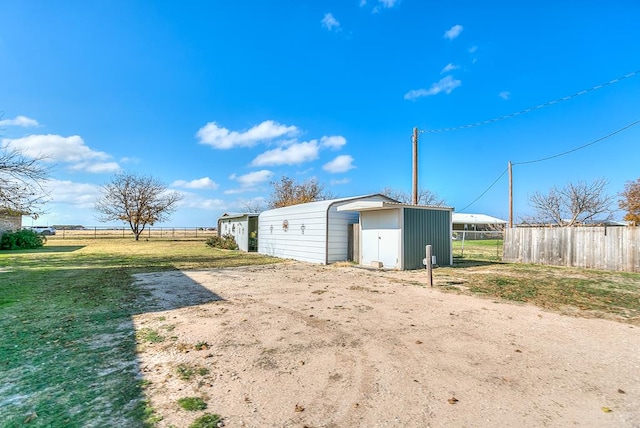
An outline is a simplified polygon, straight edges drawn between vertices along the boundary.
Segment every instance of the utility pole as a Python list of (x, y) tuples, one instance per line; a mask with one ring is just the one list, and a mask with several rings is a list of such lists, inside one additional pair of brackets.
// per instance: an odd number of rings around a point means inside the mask
[(417, 206), (418, 202), (418, 128), (414, 126), (413, 131), (413, 140), (412, 138), (413, 146), (413, 163), (412, 186), (412, 204)]
[(513, 195), (512, 174), (512, 164), (510, 160), (508, 163), (509, 186), (509, 228), (513, 228)]

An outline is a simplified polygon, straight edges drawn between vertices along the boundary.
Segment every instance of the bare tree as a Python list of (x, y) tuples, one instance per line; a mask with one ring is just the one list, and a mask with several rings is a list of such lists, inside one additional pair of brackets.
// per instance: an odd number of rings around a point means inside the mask
[[(436, 193), (424, 188), (418, 188), (418, 205), (441, 206), (446, 205), (445, 201), (439, 197)], [(412, 204), (412, 194), (406, 191), (389, 187), (385, 187), (379, 193), (405, 204)]]
[(316, 179), (310, 179), (302, 183), (296, 183), (293, 179), (283, 176), (279, 182), (272, 182), (273, 190), (271, 198), (268, 202), (269, 208), (278, 208), (297, 204), (323, 200), (332, 199), (333, 195), (329, 192), (325, 191), (324, 185), (318, 183)]
[(640, 177), (635, 181), (629, 181), (625, 183), (625, 190), (619, 195), (623, 198), (619, 200), (619, 208), (624, 210), (627, 212), (624, 217), (624, 220), (629, 222), (635, 226), (636, 225), (640, 224)]
[(265, 210), (264, 204), (264, 200), (260, 199), (253, 199), (249, 200), (246, 200), (241, 203), (241, 213), (260, 213)]
[(121, 173), (114, 176), (111, 182), (102, 186), (100, 198), (95, 202), (95, 210), (102, 215), (98, 219), (103, 222), (116, 220), (128, 223), (137, 241), (147, 225), (151, 226), (157, 222), (167, 220), (175, 210), (177, 203), (183, 198), (178, 192), (168, 191), (167, 186), (153, 177), (136, 175), (131, 173)]
[(20, 150), (12, 148), (7, 144), (1, 144), (0, 149), (0, 208), (13, 213), (36, 215), (47, 198), (47, 193), (43, 187), (43, 183), (48, 179), (49, 169), (42, 164), (43, 157), (32, 158), (27, 156)]
[(530, 205), (535, 209), (536, 213), (528, 222), (566, 226), (572, 226), (592, 222), (596, 220), (603, 221), (612, 219), (611, 207), (614, 197), (606, 194), (606, 186), (608, 182), (604, 179), (598, 179), (590, 183), (580, 181), (576, 183), (570, 183), (561, 189), (555, 187), (551, 188), (548, 194), (534, 193), (529, 199)]

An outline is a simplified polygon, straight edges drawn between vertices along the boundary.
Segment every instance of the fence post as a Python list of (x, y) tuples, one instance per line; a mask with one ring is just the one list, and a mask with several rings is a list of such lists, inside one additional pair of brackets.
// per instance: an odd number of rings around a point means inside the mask
[(462, 234), (462, 240), (461, 253), (461, 257), (464, 257), (464, 247), (466, 231), (463, 231)]

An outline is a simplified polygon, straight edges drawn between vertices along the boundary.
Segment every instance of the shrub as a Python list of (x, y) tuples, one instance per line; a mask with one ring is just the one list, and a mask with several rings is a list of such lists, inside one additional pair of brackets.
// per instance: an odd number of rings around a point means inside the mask
[(43, 246), (46, 241), (45, 237), (30, 230), (25, 229), (14, 232), (5, 232), (0, 239), (0, 250), (8, 250), (31, 249), (39, 248)]
[(211, 237), (206, 240), (206, 245), (213, 248), (227, 249), (232, 250), (236, 250), (239, 248), (235, 240), (234, 236), (230, 234), (226, 234), (221, 237), (217, 236)]

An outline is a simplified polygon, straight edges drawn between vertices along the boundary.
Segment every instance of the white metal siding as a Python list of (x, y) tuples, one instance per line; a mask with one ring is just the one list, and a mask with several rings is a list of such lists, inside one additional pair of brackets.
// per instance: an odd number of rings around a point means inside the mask
[[(337, 207), (357, 200), (391, 200), (386, 197), (378, 195), (314, 202), (290, 206), (266, 211), (260, 214), (259, 218), (258, 249), (259, 253), (278, 257), (323, 264), (346, 260), (348, 249), (348, 224), (357, 223), (359, 216), (357, 212), (337, 211)], [(286, 219), (288, 223), (288, 231), (283, 231), (283, 223)], [(304, 224), (304, 233), (301, 229)]]
[(222, 219), (220, 220), (220, 224), (221, 236), (225, 235), (230, 234), (234, 237), (238, 246), (240, 250), (244, 251), (248, 251), (248, 217), (240, 217), (242, 218)]
[[(262, 212), (259, 217), (258, 252), (262, 254), (316, 263), (325, 263), (326, 221), (326, 207), (322, 206), (310, 207), (304, 207), (311, 204), (303, 204)], [(283, 230), (283, 223), (286, 219), (288, 223), (288, 231)], [(304, 234), (301, 226), (304, 225)]]

